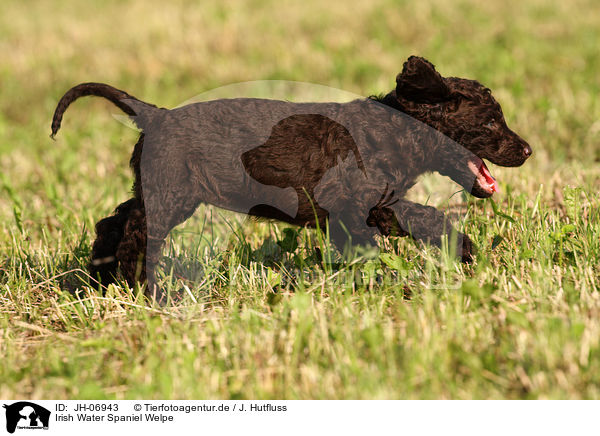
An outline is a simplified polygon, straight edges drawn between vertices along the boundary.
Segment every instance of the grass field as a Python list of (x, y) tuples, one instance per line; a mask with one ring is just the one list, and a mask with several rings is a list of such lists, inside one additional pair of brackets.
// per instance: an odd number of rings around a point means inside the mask
[[(600, 64), (600, 5), (595, 0), (557, 1), (370, 1), (238, 2), (89, 1), (4, 1), (0, 18), (0, 356), (0, 398), (254, 398), (321, 399), (456, 398), (600, 398)], [(469, 212), (464, 228), (479, 248), (475, 264), (468, 267), (404, 238), (381, 257), (349, 265), (337, 271), (313, 262), (311, 277), (291, 280), (286, 272), (296, 259), (306, 257), (308, 237), (302, 232), (300, 245), (282, 251), (276, 241), (285, 246), (285, 226), (254, 222), (244, 227), (244, 244), (224, 244), (222, 255), (208, 262), (204, 281), (167, 278), (169, 285), (184, 292), (184, 301), (161, 310), (149, 307), (125, 287), (110, 287), (105, 297), (87, 286), (85, 272), (95, 222), (127, 198), (132, 179), (127, 164), (137, 134), (110, 116), (118, 111), (99, 99), (82, 100), (70, 109), (55, 143), (49, 139), (51, 114), (63, 91), (83, 81), (107, 82), (160, 106), (171, 107), (210, 89), (236, 82), (271, 79), (311, 82), (365, 95), (389, 91), (406, 57), (415, 53), (430, 59), (443, 74), (478, 79), (490, 88), (503, 107), (509, 125), (531, 144), (535, 155), (520, 169), (489, 166), (501, 185), (493, 202), (464, 198)], [(203, 207), (194, 220), (174, 231), (165, 252), (178, 260), (179, 267), (206, 259), (186, 238), (202, 222)], [(353, 280), (377, 275), (389, 280)]]

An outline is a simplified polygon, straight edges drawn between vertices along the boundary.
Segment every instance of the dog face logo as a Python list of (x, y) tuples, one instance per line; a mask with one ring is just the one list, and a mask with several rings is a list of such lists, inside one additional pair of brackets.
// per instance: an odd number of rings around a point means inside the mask
[(9, 433), (14, 433), (16, 429), (48, 429), (51, 412), (45, 408), (31, 402), (22, 401), (14, 403), (11, 405), (2, 405), (6, 410), (6, 428)]

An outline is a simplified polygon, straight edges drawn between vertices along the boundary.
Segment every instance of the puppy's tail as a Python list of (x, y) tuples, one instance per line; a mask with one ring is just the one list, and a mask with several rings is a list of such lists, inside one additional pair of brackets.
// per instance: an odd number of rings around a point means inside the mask
[(143, 128), (142, 124), (147, 120), (148, 110), (154, 111), (158, 109), (156, 106), (142, 101), (132, 96), (125, 92), (106, 84), (98, 83), (82, 83), (72, 88), (63, 95), (56, 108), (53, 116), (51, 128), (52, 132), (50, 136), (54, 139), (54, 137), (60, 128), (64, 113), (71, 103), (81, 97), (91, 95), (106, 98), (131, 117), (138, 126)]

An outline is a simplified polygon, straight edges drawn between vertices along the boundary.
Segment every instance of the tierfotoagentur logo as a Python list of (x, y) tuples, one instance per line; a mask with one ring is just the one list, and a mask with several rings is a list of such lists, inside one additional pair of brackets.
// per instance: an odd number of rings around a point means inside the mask
[(10, 434), (14, 433), (16, 429), (23, 430), (48, 429), (51, 412), (43, 407), (31, 402), (22, 401), (7, 405), (2, 405), (6, 410), (6, 429)]

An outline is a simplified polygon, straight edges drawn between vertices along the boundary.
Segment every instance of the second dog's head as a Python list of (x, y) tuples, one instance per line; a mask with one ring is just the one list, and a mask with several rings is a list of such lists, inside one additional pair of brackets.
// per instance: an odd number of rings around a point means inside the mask
[[(412, 56), (405, 62), (402, 72), (396, 77), (396, 89), (386, 97), (387, 103), (399, 108), (405, 113), (434, 128), (467, 149), (475, 156), (469, 161), (465, 168), (478, 182), (471, 193), (482, 198), (491, 195), (498, 187), (482, 159), (486, 159), (495, 164), (502, 166), (521, 166), (532, 153), (531, 147), (507, 126), (500, 105), (493, 97), (489, 89), (474, 80), (451, 77), (445, 78), (440, 75), (432, 64), (423, 58)], [(462, 181), (451, 177), (463, 185)]]

